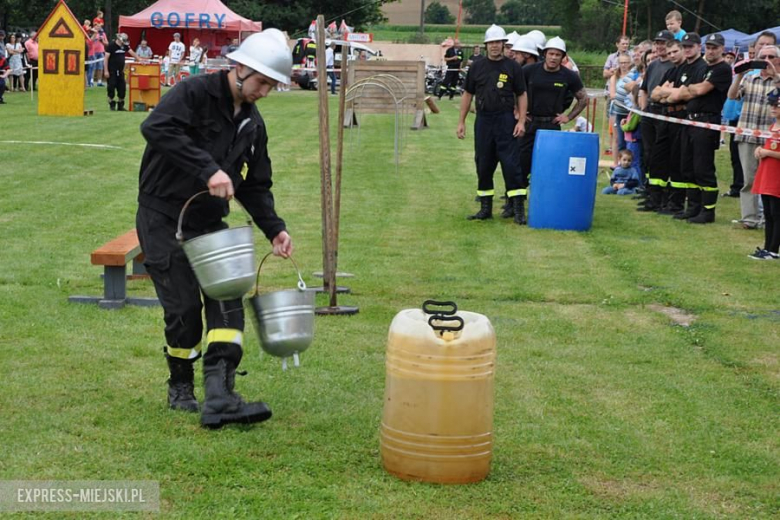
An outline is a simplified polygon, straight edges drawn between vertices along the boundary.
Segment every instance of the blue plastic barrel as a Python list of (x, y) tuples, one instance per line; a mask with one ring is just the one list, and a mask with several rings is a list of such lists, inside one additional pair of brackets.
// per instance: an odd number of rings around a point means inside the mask
[(528, 227), (562, 230), (587, 231), (592, 225), (597, 183), (599, 152), (599, 134), (545, 130), (539, 130), (536, 134), (534, 146), (529, 196)]

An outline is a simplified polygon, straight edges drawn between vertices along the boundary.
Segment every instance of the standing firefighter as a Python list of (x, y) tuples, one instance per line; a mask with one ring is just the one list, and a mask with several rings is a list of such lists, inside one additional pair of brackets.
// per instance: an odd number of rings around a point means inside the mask
[(521, 172), (516, 138), (523, 135), (526, 117), (527, 101), (522, 67), (514, 61), (503, 56), (503, 46), (507, 39), (505, 30), (493, 24), (486, 32), (487, 58), (476, 61), (469, 70), (466, 78), (465, 89), (461, 103), (457, 137), (462, 140), (465, 136), (465, 121), (470, 109), (472, 99), (476, 94), (475, 153), (478, 181), (477, 193), (481, 204), (479, 212), (467, 218), (471, 220), (483, 220), (492, 218), (492, 205), (494, 193), (493, 177), (497, 166), (500, 161), (507, 192), (509, 213), (517, 224), (525, 224), (523, 202), (526, 186)]
[[(108, 45), (104, 57), (104, 75), (107, 80), (107, 93), (110, 110), (125, 111), (126, 83), (124, 73), (126, 54), (130, 54), (134, 59), (138, 57), (130, 48), (127, 35), (123, 33), (118, 33), (115, 37), (115, 41)], [(116, 102), (114, 99), (115, 92), (118, 99)]]
[[(531, 172), (533, 147), (537, 130), (561, 130), (561, 125), (575, 119), (587, 105), (587, 93), (577, 73), (560, 65), (566, 53), (565, 41), (558, 37), (554, 37), (547, 42), (544, 49), (543, 61), (524, 67), (528, 89), (528, 128), (521, 140), (519, 147), (524, 186), (528, 186), (528, 178)], [(572, 96), (577, 97), (577, 103), (567, 116), (564, 112), (571, 102)]]
[(451, 100), (457, 90), (457, 84), (460, 73), (460, 68), (463, 61), (464, 57), (459, 39), (455, 39), (453, 47), (447, 48), (444, 58), (447, 67), (447, 71), (437, 98), (441, 99), (443, 95), (447, 94)]
[(222, 218), (228, 214), (228, 201), (235, 195), (272, 244), (274, 254), (287, 258), (292, 253), (292, 241), (286, 230), (284, 221), (277, 216), (271, 191), (271, 165), (267, 150), (268, 135), (254, 102), (264, 97), (279, 83), (289, 83), (292, 59), (284, 34), (275, 29), (269, 29), (246, 39), (238, 49), (227, 56), (237, 64), (233, 70), (193, 77), (176, 85), (161, 101), (140, 128), (148, 143), (141, 163), (137, 227), (147, 266), (164, 311), (166, 343), (165, 354), (170, 371), (168, 398), (170, 408), (196, 412), (199, 408), (193, 392), (193, 362), (200, 357), (203, 328), (201, 314), (205, 306), (207, 348), (203, 357), (205, 399), (202, 408), (201, 425), (215, 429), (229, 423), (253, 423), (269, 419), (272, 413), (264, 402), (246, 403), (234, 390), (236, 370), (241, 360), (244, 319), (241, 299), (219, 302), (202, 294), (192, 269), (175, 237), (177, 220), (185, 202), (196, 193), (207, 189), (211, 195), (196, 198), (187, 210), (184, 220), (184, 239), (189, 239), (225, 228)]

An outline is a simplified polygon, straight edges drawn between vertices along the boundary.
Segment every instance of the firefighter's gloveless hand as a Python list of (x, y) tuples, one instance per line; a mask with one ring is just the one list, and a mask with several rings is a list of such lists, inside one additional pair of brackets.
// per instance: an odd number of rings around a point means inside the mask
[(210, 177), (207, 185), (209, 189), (209, 193), (213, 196), (223, 198), (227, 200), (231, 200), (234, 194), (234, 189), (232, 181), (226, 172), (220, 169)]
[(292, 240), (289, 234), (285, 231), (281, 231), (272, 241), (273, 249), (273, 254), (285, 258), (289, 258), (293, 251)]
[(464, 139), (465, 137), (465, 124), (463, 123), (459, 123), (457, 129), (456, 134), (459, 140), (460, 139)]
[(518, 138), (518, 137), (522, 137), (525, 133), (525, 122), (518, 121), (513, 131), (513, 137)]

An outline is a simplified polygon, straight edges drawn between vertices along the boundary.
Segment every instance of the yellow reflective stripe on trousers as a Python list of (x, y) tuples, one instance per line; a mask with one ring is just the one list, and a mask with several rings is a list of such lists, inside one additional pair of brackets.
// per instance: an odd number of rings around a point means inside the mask
[(672, 188), (685, 189), (689, 187), (689, 183), (677, 182), (672, 181), (669, 183)]
[(687, 183), (686, 186), (689, 189), (700, 189), (702, 188), (698, 185), (694, 183)]
[(659, 178), (648, 178), (648, 182), (650, 185), (657, 186), (665, 187), (668, 183), (664, 180)]
[(714, 204), (710, 205), (706, 205), (705, 204), (704, 209), (711, 210), (715, 209), (716, 205), (717, 204)]
[(703, 191), (711, 192), (715, 192), (719, 191), (719, 188), (717, 187), (703, 187), (703, 186), (699, 188)]
[(527, 190), (525, 189), (519, 189), (515, 190), (509, 190), (507, 193), (507, 197), (509, 198), (517, 196), (523, 196), (527, 195)]
[(169, 356), (176, 358), (188, 360), (197, 358), (201, 352), (201, 345), (199, 342), (195, 347), (191, 348), (177, 348), (169, 346), (166, 346), (166, 351)]
[(490, 196), (494, 196), (494, 190), (488, 190), (482, 191), (478, 190), (477, 193), (477, 195), (481, 197)]
[(207, 335), (207, 344), (210, 344), (218, 342), (227, 343), (232, 343), (241, 346), (243, 342), (243, 332), (237, 329), (221, 328), (216, 328), (209, 331)]

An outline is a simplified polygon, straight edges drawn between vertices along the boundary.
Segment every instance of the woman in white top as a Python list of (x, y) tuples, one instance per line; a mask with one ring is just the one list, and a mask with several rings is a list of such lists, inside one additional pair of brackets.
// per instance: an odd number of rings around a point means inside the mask
[(200, 45), (200, 41), (198, 38), (194, 38), (191, 45), (189, 49), (190, 54), (189, 57), (189, 69), (191, 75), (197, 75), (204, 57), (204, 49)]
[(24, 71), (22, 55), (24, 51), (24, 48), (18, 40), (16, 34), (11, 33), (9, 37), (9, 41), (6, 46), (11, 74), (11, 80), (10, 91), (18, 91), (25, 92), (24, 84), (22, 78)]

